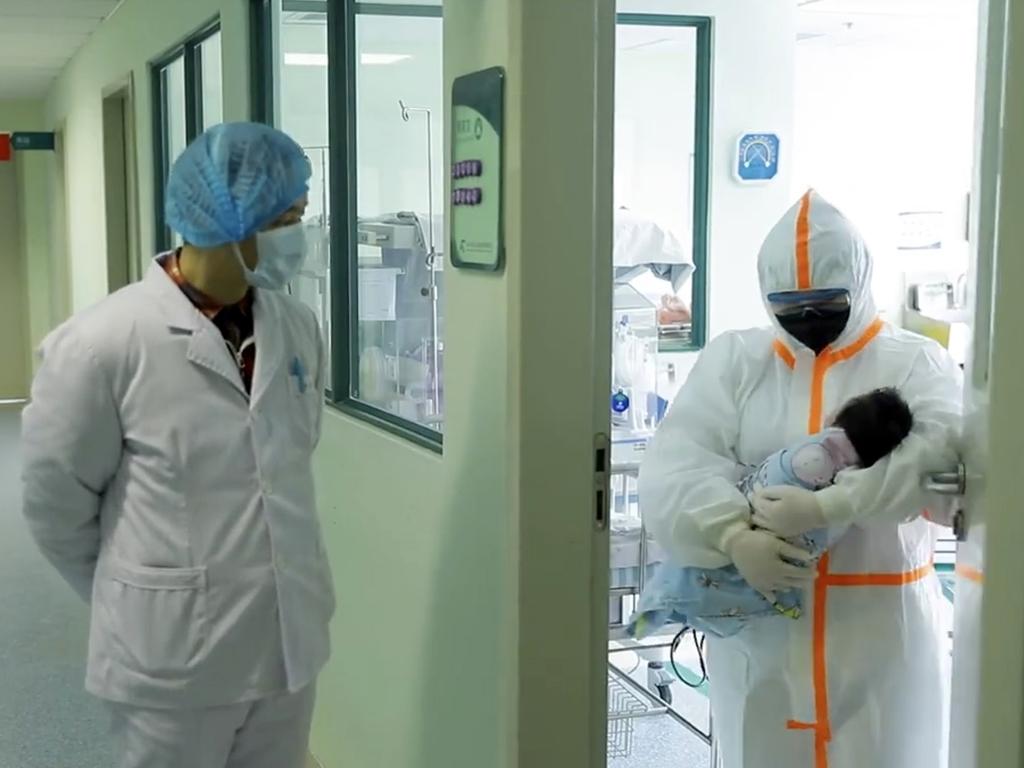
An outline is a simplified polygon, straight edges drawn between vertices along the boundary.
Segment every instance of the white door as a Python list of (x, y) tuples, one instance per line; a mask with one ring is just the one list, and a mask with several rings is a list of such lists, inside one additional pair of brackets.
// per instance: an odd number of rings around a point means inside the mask
[(965, 399), (966, 425), (963, 452), (966, 470), (965, 537), (958, 550), (951, 742), (951, 768), (1008, 768), (1022, 765), (1021, 727), (1024, 704), (1024, 512), (1021, 505), (1019, 480), (1024, 469), (1024, 412), (1018, 399), (1024, 390), (1024, 348), (1020, 335), (1024, 320), (1024, 309), (1017, 292), (1024, 284), (1024, 260), (1019, 256), (1024, 239), (1024, 56), (1024, 12), (1015, 0), (990, 0), (982, 4), (979, 55), (978, 141), (972, 211), (974, 342), (966, 378)]

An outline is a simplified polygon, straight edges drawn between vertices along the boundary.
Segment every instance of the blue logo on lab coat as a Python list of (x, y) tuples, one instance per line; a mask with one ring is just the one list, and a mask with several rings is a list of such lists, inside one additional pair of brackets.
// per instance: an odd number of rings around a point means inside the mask
[(304, 394), (309, 384), (308, 378), (305, 366), (300, 358), (296, 355), (291, 363), (289, 373), (295, 380), (298, 391)]
[(748, 182), (769, 181), (778, 174), (780, 137), (773, 133), (752, 133), (743, 135), (738, 144), (736, 175), (741, 181)]

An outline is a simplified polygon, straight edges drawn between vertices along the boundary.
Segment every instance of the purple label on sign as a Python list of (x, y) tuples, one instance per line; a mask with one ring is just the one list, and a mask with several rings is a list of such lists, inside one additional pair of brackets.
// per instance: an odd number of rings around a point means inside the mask
[(456, 179), (460, 179), (468, 177), (479, 177), (483, 175), (483, 163), (479, 160), (469, 160), (456, 163), (452, 166), (452, 177)]
[(461, 188), (452, 190), (452, 203), (457, 206), (468, 205), (474, 206), (482, 204), (483, 200), (483, 190), (480, 188)]

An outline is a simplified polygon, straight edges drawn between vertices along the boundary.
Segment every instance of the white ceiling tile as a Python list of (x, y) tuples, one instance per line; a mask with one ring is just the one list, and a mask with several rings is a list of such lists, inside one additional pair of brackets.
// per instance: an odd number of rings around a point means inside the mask
[(88, 36), (84, 35), (48, 35), (44, 34), (14, 35), (8, 36), (0, 29), (0, 61), (15, 61), (22, 60), (27, 62), (44, 61), (53, 61), (66, 62), (70, 56), (69, 51), (73, 53), (85, 42)]
[[(93, 18), (78, 18), (26, 16), (11, 16), (0, 10), (0, 34), (7, 35), (15, 35), (39, 33), (58, 35), (73, 34), (87, 36), (93, 32), (97, 26), (97, 20)], [(3, 8), (4, 0), (0, 0), (0, 9)]]
[(15, 17), (23, 16), (49, 18), (83, 18), (101, 20), (107, 16), (117, 4), (117, 0), (0, 0), (0, 18), (8, 16)]
[(49, 85), (67, 62), (84, 43), (95, 29), (117, 6), (119, 0), (0, 0), (0, 98), (42, 97)]

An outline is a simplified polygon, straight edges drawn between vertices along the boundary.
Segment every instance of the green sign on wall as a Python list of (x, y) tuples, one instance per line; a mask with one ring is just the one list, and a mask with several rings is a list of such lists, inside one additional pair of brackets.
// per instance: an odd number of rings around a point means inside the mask
[(465, 75), (455, 80), (452, 93), (451, 174), (451, 228), (450, 249), (453, 266), (460, 268), (496, 271), (502, 268), (504, 261), (502, 202), (502, 154), (504, 69), (496, 67)]
[(11, 144), (13, 149), (21, 151), (28, 150), (54, 150), (55, 146), (54, 132), (16, 132), (11, 135)]

